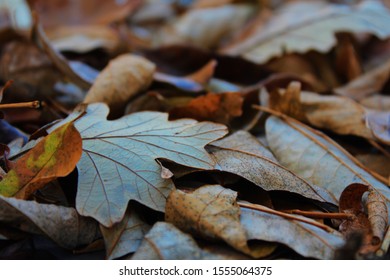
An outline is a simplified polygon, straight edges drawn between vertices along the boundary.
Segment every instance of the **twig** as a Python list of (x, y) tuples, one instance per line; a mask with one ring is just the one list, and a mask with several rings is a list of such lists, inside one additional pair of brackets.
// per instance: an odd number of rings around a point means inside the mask
[(41, 102), (39, 101), (33, 101), (31, 102), (24, 102), (16, 103), (4, 104), (0, 104), (0, 109), (7, 109), (24, 108), (28, 108), (37, 109), (41, 107)]
[(323, 213), (319, 212), (305, 211), (297, 209), (293, 209), (295, 210), (290, 210), (285, 212), (292, 214), (296, 214), (311, 218), (326, 219), (351, 219), (356, 216), (355, 215), (350, 213)]
[(319, 223), (315, 221), (311, 221), (300, 217), (285, 213), (274, 210), (260, 205), (242, 202), (237, 202), (240, 207), (256, 210), (267, 213), (279, 216), (288, 219), (295, 220), (309, 224), (315, 226), (324, 230), (331, 233), (332, 229), (331, 228), (323, 224)]

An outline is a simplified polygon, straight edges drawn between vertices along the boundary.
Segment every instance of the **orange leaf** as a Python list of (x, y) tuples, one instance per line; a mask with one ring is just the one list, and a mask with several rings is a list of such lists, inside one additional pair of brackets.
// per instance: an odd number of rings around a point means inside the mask
[(0, 183), (0, 194), (7, 197), (14, 196), (18, 198), (25, 199), (36, 190), (58, 177), (62, 177), (68, 175), (75, 167), (81, 156), (82, 146), (81, 136), (72, 123), (67, 123), (54, 131), (47, 136), (28, 152), (20, 158), (15, 164), (14, 168), (10, 170)]

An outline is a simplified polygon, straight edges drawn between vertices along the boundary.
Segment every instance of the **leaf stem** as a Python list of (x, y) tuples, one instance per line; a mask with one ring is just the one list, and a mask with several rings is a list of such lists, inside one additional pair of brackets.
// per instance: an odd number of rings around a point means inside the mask
[(41, 102), (39, 101), (33, 101), (31, 102), (24, 102), (16, 103), (4, 104), (0, 104), (0, 109), (6, 109), (23, 108), (30, 108), (37, 109), (41, 107)]
[(297, 209), (293, 209), (293, 210), (286, 211), (286, 213), (302, 215), (303, 216), (311, 218), (326, 219), (351, 219), (356, 215), (349, 213), (326, 213), (309, 211), (305, 211)]
[(240, 207), (246, 208), (263, 212), (279, 216), (284, 218), (298, 221), (306, 223), (320, 228), (328, 232), (332, 232), (333, 230), (329, 227), (323, 224), (319, 223), (315, 221), (311, 221), (294, 215), (278, 211), (259, 205), (250, 203), (242, 202), (237, 202)]

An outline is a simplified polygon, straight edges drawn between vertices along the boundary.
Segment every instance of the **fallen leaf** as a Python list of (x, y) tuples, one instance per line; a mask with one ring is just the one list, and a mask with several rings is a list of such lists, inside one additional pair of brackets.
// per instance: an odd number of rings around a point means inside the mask
[(168, 114), (153, 112), (140, 112), (125, 116), (115, 121), (106, 121), (109, 110), (105, 104), (99, 103), (88, 105), (87, 114), (75, 122), (75, 126), (80, 132), (83, 142), (83, 152), (82, 157), (77, 166), (79, 170), (78, 187), (76, 202), (76, 208), (80, 214), (93, 217), (105, 226), (109, 227), (122, 220), (129, 200), (135, 200), (155, 210), (164, 211), (166, 199), (173, 187), (172, 181), (161, 178), (161, 167), (155, 160), (160, 158), (175, 162), (178, 164), (199, 169), (213, 169), (214, 163), (212, 159), (204, 149), (205, 145), (224, 136), (227, 132), (225, 126), (206, 122), (201, 123), (188, 119), (167, 122)]
[(172, 223), (180, 229), (189, 233), (201, 236), (207, 239), (216, 239), (223, 240), (232, 247), (243, 253), (250, 254), (245, 231), (241, 226), (240, 221), (240, 208), (236, 203), (237, 193), (218, 185), (207, 185), (197, 189), (191, 193), (186, 193), (180, 190), (175, 190), (171, 192), (167, 200), (165, 212), (165, 220)]
[(152, 260), (191, 260), (214, 259), (220, 259), (218, 255), (202, 250), (197, 244), (191, 235), (183, 233), (172, 224), (163, 222), (157, 222), (149, 232), (145, 236), (139, 248), (130, 259), (135, 260), (139, 260), (143, 259)]
[(263, 63), (267, 61), (272, 57), (279, 56), (285, 53), (297, 52), (302, 53), (312, 50), (316, 50), (320, 52), (327, 52), (335, 45), (336, 41), (334, 34), (339, 31), (358, 32), (369, 32), (383, 39), (387, 38), (390, 34), (390, 29), (388, 23), (390, 20), (390, 14), (379, 1), (366, 1), (355, 7), (343, 5), (328, 4), (315, 1), (317, 2), (293, 2), (285, 5), (277, 11), (275, 16), (273, 16), (266, 26), (255, 31), (255, 33), (246, 40), (236, 45), (222, 51), (231, 55), (242, 55), (247, 59), (256, 63)]
[(363, 167), (364, 166), (370, 170), (376, 173), (377, 173), (385, 178), (389, 178), (389, 184), (390, 182), (390, 171), (388, 167), (389, 165), (390, 167), (390, 158), (384, 155), (380, 154), (359, 154), (354, 156), (362, 163)]
[(270, 151), (266, 148), (253, 136), (249, 132), (239, 131), (232, 135), (220, 140), (212, 142), (207, 149), (214, 157), (217, 163), (214, 169), (224, 171), (236, 174), (252, 182), (266, 191), (285, 191), (298, 194), (304, 197), (324, 202), (336, 203), (336, 198), (331, 195), (326, 191), (316, 186), (312, 185), (303, 179), (279, 164)]
[(321, 133), (291, 119), (285, 120), (273, 116), (267, 119), (266, 126), (266, 132), (267, 140), (274, 155), (282, 164), (303, 178), (314, 184), (324, 188), (336, 197), (340, 197), (344, 187), (354, 183), (359, 183), (371, 186), (385, 198), (388, 210), (390, 207), (390, 191), (388, 187), (374, 177), (352, 156), (332, 140)]
[(59, 177), (65, 176), (72, 172), (81, 156), (81, 148), (82, 144), (80, 135), (71, 122), (70, 122), (55, 130), (47, 136), (33, 148), (17, 160), (12, 170), (10, 170), (0, 183), (0, 194), (7, 197), (12, 196), (20, 198), (27, 198), (36, 190), (42, 187), (49, 182)]
[[(340, 225), (340, 230), (347, 238), (357, 233), (361, 234), (363, 239), (362, 245), (359, 251), (362, 254), (366, 254), (377, 251), (382, 241), (388, 225), (388, 212), (387, 207), (382, 195), (368, 186), (358, 183), (354, 183), (345, 188), (340, 197), (340, 212), (352, 213), (356, 217), (343, 221)], [(368, 195), (365, 203), (363, 203), (363, 195), (368, 191)]]
[[(344, 239), (337, 231), (329, 232), (312, 225), (298, 221), (284, 218), (280, 216), (256, 210), (241, 208), (241, 216), (240, 220), (247, 233), (248, 240), (261, 240), (281, 243), (291, 248), (303, 256), (320, 259), (333, 259), (336, 250), (344, 244)], [(304, 219), (309, 220), (311, 219), (301, 217)]]
[(338, 199), (345, 187), (353, 183), (360, 183), (372, 186), (389, 199), (390, 195), (389, 189), (365, 170), (356, 159), (332, 140), (320, 132), (310, 128), (292, 119), (284, 120), (278, 117), (272, 116), (267, 119), (266, 126), (266, 134), (270, 149), (281, 164), (308, 181), (326, 189)]
[(377, 67), (351, 81), (347, 84), (341, 87), (334, 89), (335, 93), (340, 95), (349, 97), (358, 101), (359, 101), (375, 93), (380, 92), (382, 88), (389, 79), (390, 77), (390, 59)]
[(366, 119), (368, 128), (370, 129), (375, 138), (376, 139), (385, 144), (390, 145), (390, 111), (378, 112), (373, 111), (369, 111), (367, 114)]
[(174, 119), (183, 118), (191, 118), (195, 119), (199, 121), (212, 121), (224, 124), (228, 124), (233, 118), (241, 116), (242, 112), (242, 106), (244, 100), (242, 96), (239, 92), (228, 92), (226, 93), (219, 93), (221, 94), (210, 93), (195, 98), (190, 101), (187, 105), (174, 108), (169, 112), (170, 118)]
[(100, 236), (98, 225), (94, 220), (86, 218), (80, 216), (75, 209), (66, 207), (48, 204), (40, 204), (34, 201), (28, 201), (0, 196), (0, 222), (4, 225), (10, 226), (21, 230), (28, 233), (44, 235), (56, 242), (60, 246), (71, 249), (84, 245), (89, 244)]
[(93, 50), (102, 49), (110, 53), (115, 53), (121, 45), (121, 41), (118, 32), (106, 25), (82, 25), (80, 26), (60, 26), (57, 28), (48, 30), (47, 35), (54, 49), (61, 52), (67, 52), (86, 53)]
[[(160, 33), (156, 45), (188, 44), (202, 48), (207, 49), (215, 48), (219, 43), (222, 40), (229, 36), (249, 19), (253, 11), (252, 6), (243, 4), (241, 5), (226, 5), (218, 7), (190, 10), (171, 24), (164, 28)], [(230, 20), (234, 17), (234, 21)], [(213, 25), (213, 29), (209, 27)]]
[(390, 111), (390, 96), (383, 95), (379, 94), (375, 94), (368, 97), (361, 100), (360, 99), (360, 104), (361, 104), (366, 108), (375, 110), (380, 111)]
[(84, 100), (85, 103), (104, 102), (110, 107), (112, 115), (121, 116), (128, 100), (147, 88), (152, 82), (155, 69), (155, 65), (146, 59), (135, 55), (125, 54), (113, 59), (99, 75), (87, 94)]
[(60, 25), (98, 24), (108, 24), (112, 22), (122, 20), (132, 12), (139, 5), (141, 1), (137, 0), (131, 0), (119, 1), (111, 0), (107, 1), (85, 0), (81, 2), (70, 0), (53, 0), (49, 2), (40, 0), (29, 0), (27, 1), (32, 10), (36, 10), (39, 14), (45, 27), (54, 27)]
[(122, 221), (116, 224), (109, 228), (103, 227), (105, 226), (100, 226), (100, 229), (104, 238), (107, 258), (110, 259), (115, 259), (126, 255), (135, 252), (138, 248), (145, 235), (149, 230), (151, 226), (144, 222), (134, 210), (129, 206), (124, 217)]
[(301, 91), (300, 84), (292, 81), (286, 90), (276, 90), (270, 93), (269, 100), (269, 107), (275, 110), (288, 115), (303, 122), (308, 123), (316, 127), (329, 130), (338, 134), (347, 135), (354, 135), (373, 140), (375, 138), (365, 123), (366, 111), (363, 106), (351, 99), (339, 96), (325, 96), (310, 92)]

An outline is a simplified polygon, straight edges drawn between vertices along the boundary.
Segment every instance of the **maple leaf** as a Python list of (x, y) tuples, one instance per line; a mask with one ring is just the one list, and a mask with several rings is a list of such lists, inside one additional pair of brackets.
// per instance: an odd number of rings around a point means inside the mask
[(122, 220), (126, 210), (129, 200), (135, 200), (155, 210), (164, 211), (166, 198), (174, 186), (171, 180), (162, 178), (162, 171), (166, 170), (155, 160), (164, 159), (183, 165), (200, 169), (213, 169), (214, 161), (204, 149), (205, 145), (224, 136), (227, 132), (227, 128), (222, 125), (206, 122), (199, 123), (193, 120), (187, 119), (168, 121), (168, 114), (156, 112), (141, 112), (128, 115), (114, 121), (107, 121), (106, 117), (109, 111), (107, 105), (100, 103), (88, 106), (86, 115), (75, 122), (75, 126), (80, 132), (83, 143), (83, 153), (80, 161), (77, 166), (79, 170), (78, 189), (76, 201), (76, 206), (79, 213), (85, 216), (91, 216), (107, 227)]

